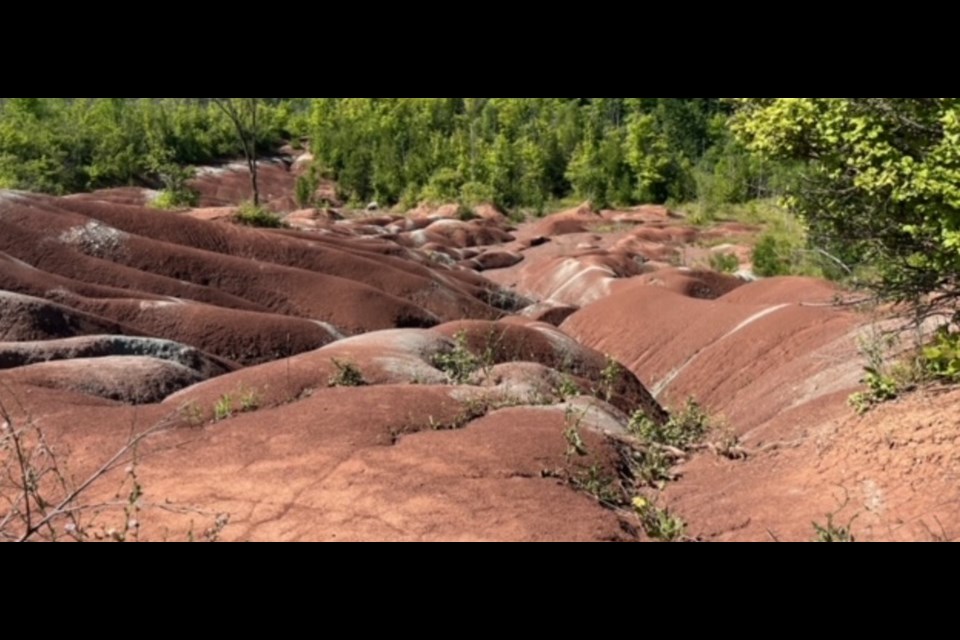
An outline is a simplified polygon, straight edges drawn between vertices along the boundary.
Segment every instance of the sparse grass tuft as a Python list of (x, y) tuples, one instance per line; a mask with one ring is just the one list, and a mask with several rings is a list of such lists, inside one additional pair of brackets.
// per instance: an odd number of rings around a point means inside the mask
[(580, 388), (571, 376), (565, 374), (561, 379), (554, 391), (554, 392), (561, 402), (565, 402), (574, 398), (580, 397), (583, 394)]
[(815, 534), (814, 543), (855, 543), (856, 539), (852, 532), (852, 521), (845, 526), (840, 526), (835, 523), (835, 513), (827, 516), (827, 521), (826, 525), (821, 525), (817, 523), (813, 523)]
[(624, 498), (615, 478), (605, 472), (604, 468), (599, 463), (582, 469), (571, 478), (572, 485), (577, 489), (593, 497), (603, 505), (612, 508), (623, 506)]
[(233, 407), (233, 400), (232, 396), (225, 394), (218, 399), (214, 406), (214, 422), (220, 422), (229, 419), (233, 416), (234, 412)]

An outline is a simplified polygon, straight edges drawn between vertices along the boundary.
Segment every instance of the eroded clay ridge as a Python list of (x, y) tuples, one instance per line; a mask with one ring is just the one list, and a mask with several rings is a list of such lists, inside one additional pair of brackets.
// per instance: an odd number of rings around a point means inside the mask
[[(867, 537), (919, 539), (935, 520), (947, 529), (960, 524), (956, 515), (956, 420), (926, 426), (928, 412), (853, 418), (845, 402), (863, 374), (856, 339), (870, 319), (832, 303), (841, 292), (821, 281), (791, 278), (749, 282), (750, 250), (736, 240), (754, 230), (730, 222), (699, 229), (661, 206), (602, 212), (583, 207), (518, 226), (488, 206), (463, 219), (458, 207), (425, 208), (403, 215), (310, 209), (286, 215), (287, 229), (259, 230), (234, 225), (229, 204), (245, 183), (230, 171), (202, 176), (205, 208), (180, 214), (142, 207), (149, 194), (129, 189), (63, 199), (0, 191), (0, 398), (17, 422), (38, 424), (69, 453), (75, 474), (95, 468), (137, 429), (164, 427), (141, 446), (139, 476), (158, 512), (144, 519), (145, 536), (183, 538), (200, 514), (230, 514), (227, 540), (642, 540), (629, 514), (611, 509), (594, 495), (622, 474), (623, 450), (617, 444), (635, 411), (662, 423), (665, 411), (694, 397), (739, 438), (748, 460), (730, 461), (705, 452), (683, 463), (665, 496), (689, 524), (689, 534), (706, 539), (808, 539), (811, 521), (838, 510), (857, 515)], [(699, 268), (715, 250), (738, 256), (742, 272), (734, 277)], [(293, 186), (288, 173), (268, 165), (264, 183), (278, 192), (270, 200), (280, 210)]]

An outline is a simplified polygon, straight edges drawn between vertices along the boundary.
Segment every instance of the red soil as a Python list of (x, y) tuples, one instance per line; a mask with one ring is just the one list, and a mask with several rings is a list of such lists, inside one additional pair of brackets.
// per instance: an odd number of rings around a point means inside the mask
[[(627, 512), (609, 510), (572, 485), (586, 473), (616, 481), (623, 469), (621, 438), (634, 411), (641, 410), (657, 423), (668, 419), (659, 402), (676, 408), (692, 396), (739, 438), (747, 460), (729, 461), (707, 452), (689, 457), (662, 499), (688, 522), (688, 533), (708, 540), (804, 540), (829, 513), (864, 539), (953, 539), (960, 536), (957, 391), (928, 392), (855, 419), (845, 401), (863, 376), (856, 338), (871, 320), (833, 302), (848, 295), (817, 279), (787, 278), (750, 282), (706, 270), (711, 252), (731, 253), (747, 266), (749, 249), (739, 244), (709, 248), (725, 238), (738, 243), (758, 229), (732, 223), (699, 230), (661, 206), (597, 212), (585, 206), (515, 228), (493, 207), (477, 207), (477, 219), (462, 221), (457, 207), (422, 208), (406, 216), (323, 210), (302, 210), (285, 217), (291, 228), (267, 231), (233, 226), (232, 207), (250, 195), (245, 169), (203, 171), (195, 182), (206, 208), (183, 214), (144, 209), (145, 191), (122, 188), (63, 199), (0, 192), (0, 402), (17, 426), (39, 424), (80, 476), (96, 468), (137, 429), (164, 426), (138, 449), (138, 478), (155, 508), (144, 514), (144, 537), (184, 539), (195, 520), (229, 512), (228, 540), (636, 540), (636, 520)], [(266, 200), (276, 211), (294, 211), (293, 186), (304, 165), (266, 164), (261, 175)], [(114, 501), (123, 474), (118, 467), (90, 496)], [(571, 454), (571, 428), (584, 442), (585, 458)], [(449, 362), (470, 368), (458, 380)]]

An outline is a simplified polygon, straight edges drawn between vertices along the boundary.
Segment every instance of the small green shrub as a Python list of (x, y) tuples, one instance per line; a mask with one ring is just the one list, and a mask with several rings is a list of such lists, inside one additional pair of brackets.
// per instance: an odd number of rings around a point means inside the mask
[(473, 374), (480, 370), (483, 366), (483, 361), (470, 351), (468, 344), (468, 338), (465, 331), (460, 331), (454, 338), (454, 345), (452, 351), (436, 354), (432, 361), (433, 366), (446, 374), (452, 383), (461, 385), (467, 383)]
[(181, 166), (168, 160), (164, 161), (153, 157), (148, 162), (153, 171), (158, 175), (164, 187), (157, 196), (150, 204), (153, 208), (164, 210), (174, 210), (195, 207), (199, 204), (199, 194), (188, 186), (188, 181), (195, 176), (195, 170), (190, 167)]
[(600, 376), (601, 382), (601, 388), (597, 396), (609, 403), (611, 402), (618, 388), (625, 371), (622, 365), (611, 356), (607, 354), (605, 367), (601, 372)]
[(730, 253), (712, 253), (709, 259), (710, 268), (719, 273), (733, 274), (739, 270), (741, 265), (739, 259), (734, 255)]
[(576, 489), (592, 496), (603, 505), (610, 507), (618, 507), (624, 503), (623, 496), (614, 478), (605, 472), (601, 465), (593, 465), (581, 470), (571, 478), (571, 482)]
[(367, 384), (361, 372), (353, 362), (345, 362), (333, 359), (332, 362), (338, 371), (329, 379), (329, 387), (361, 387)]
[(647, 443), (666, 446), (686, 450), (702, 442), (711, 429), (711, 422), (709, 417), (695, 400), (690, 399), (682, 410), (675, 412), (664, 425), (659, 425), (649, 418), (642, 411), (635, 414), (628, 427), (630, 432), (639, 439)]
[(789, 275), (793, 272), (793, 262), (796, 249), (791, 243), (771, 234), (766, 234), (759, 239), (754, 249), (753, 258), (754, 272), (758, 275), (764, 277), (771, 277)]
[(157, 196), (150, 204), (151, 207), (160, 210), (171, 211), (196, 207), (199, 202), (199, 195), (195, 192), (189, 189), (181, 191), (165, 190), (159, 192)]
[(632, 505), (642, 527), (650, 539), (661, 542), (678, 542), (686, 538), (686, 523), (680, 518), (675, 516), (666, 508), (661, 508), (656, 504), (645, 498), (639, 497), (634, 499)]
[(951, 332), (947, 329), (941, 329), (931, 345), (923, 349), (922, 356), (922, 366), (925, 372), (932, 378), (939, 381), (950, 383), (960, 382), (960, 332)]
[(630, 470), (637, 482), (642, 485), (660, 490), (664, 488), (667, 483), (675, 480), (677, 475), (672, 471), (676, 461), (661, 448), (656, 446), (650, 446), (644, 451), (633, 451), (630, 461)]
[(262, 228), (283, 228), (285, 225), (280, 217), (262, 207), (258, 207), (248, 201), (239, 206), (235, 219), (238, 223), (247, 226)]
[(314, 204), (314, 194), (315, 188), (307, 176), (303, 175), (298, 177), (295, 186), (295, 195), (298, 206), (303, 209), (310, 207)]
[(861, 415), (865, 414), (878, 405), (895, 400), (900, 396), (901, 392), (900, 386), (895, 379), (872, 367), (867, 367), (865, 377), (862, 382), (868, 387), (868, 391), (855, 393), (849, 399), (849, 404)]

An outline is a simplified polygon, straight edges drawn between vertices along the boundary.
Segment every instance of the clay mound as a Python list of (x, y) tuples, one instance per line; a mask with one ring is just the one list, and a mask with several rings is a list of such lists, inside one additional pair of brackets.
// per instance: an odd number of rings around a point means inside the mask
[(206, 352), (246, 366), (259, 364), (317, 349), (343, 337), (335, 328), (325, 323), (275, 314), (241, 311), (182, 301), (93, 300), (74, 296), (57, 296), (60, 300), (72, 307), (116, 320), (144, 335), (149, 335), (189, 345)]
[(696, 398), (716, 414), (725, 416), (737, 433), (746, 434), (792, 408), (813, 404), (829, 394), (854, 391), (863, 372), (856, 356), (856, 330), (862, 319), (833, 309), (784, 304), (774, 305), (753, 305), (692, 299), (639, 282), (571, 316), (561, 328), (586, 345), (609, 353), (632, 369), (660, 399), (672, 406), (679, 406), (689, 397)]
[(54, 339), (96, 334), (124, 334), (135, 335), (136, 332), (121, 325), (99, 317), (74, 310), (39, 299), (0, 290), (0, 341), (29, 341)]
[[(204, 207), (219, 207), (235, 205), (252, 200), (253, 195), (249, 169), (243, 161), (220, 166), (200, 167), (195, 178), (189, 181), (189, 186), (200, 194), (200, 204)], [(258, 169), (258, 181), (261, 192), (261, 202), (267, 207), (275, 211), (291, 211), (297, 208), (294, 195), (297, 175), (290, 171), (289, 167), (282, 159), (268, 159), (260, 161)]]
[(747, 287), (733, 291), (723, 298), (725, 302), (751, 304), (782, 304), (787, 303), (817, 305), (824, 306), (833, 304), (837, 299), (847, 297), (842, 291), (830, 282), (813, 278), (795, 277), (779, 277), (760, 280)]
[(523, 256), (513, 252), (503, 251), (489, 251), (480, 254), (472, 259), (460, 262), (460, 266), (477, 271), (484, 271), (494, 269), (501, 269), (513, 266), (519, 263), (524, 259)]
[[(352, 333), (402, 326), (434, 326), (439, 320), (417, 304), (386, 293), (360, 282), (294, 267), (259, 262), (156, 240), (122, 231), (97, 221), (84, 223), (79, 215), (50, 212), (47, 208), (54, 204), (45, 199), (43, 208), (26, 208), (3, 214), (3, 223), (13, 222), (33, 236), (39, 236), (39, 246), (20, 246), (10, 241), (2, 249), (37, 268), (59, 241), (101, 263), (101, 271), (108, 271), (116, 266), (144, 274), (160, 273), (161, 277), (178, 282), (191, 282), (197, 286), (256, 303), (275, 313), (325, 321)], [(63, 261), (72, 256), (62, 249), (51, 257)], [(49, 237), (50, 229), (56, 234), (62, 228), (55, 241)], [(177, 218), (164, 217), (174, 225)], [(83, 207), (89, 203), (74, 203)], [(101, 205), (107, 211), (111, 205)], [(339, 302), (332, 306), (331, 299)]]
[(723, 297), (747, 283), (739, 278), (711, 271), (680, 269), (663, 269), (641, 277), (637, 280), (651, 286), (657, 286), (681, 295), (698, 299), (713, 300)]
[(697, 522), (697, 530), (710, 541), (810, 541), (816, 537), (812, 522), (826, 526), (831, 515), (836, 526), (850, 526), (858, 541), (960, 541), (960, 523), (958, 471), (960, 467), (960, 420), (956, 411), (960, 392), (931, 390), (877, 408), (865, 417), (853, 416), (842, 393), (832, 400), (834, 411), (825, 405), (813, 428), (797, 430), (791, 440), (765, 442), (766, 450), (756, 446), (748, 462), (728, 463), (709, 457), (696, 459), (684, 467), (684, 480), (668, 490), (670, 506)]
[[(139, 209), (69, 203), (71, 210), (130, 234), (137, 234), (174, 245), (246, 260), (253, 259), (273, 265), (344, 279), (377, 289), (386, 294), (411, 300), (442, 318), (467, 316), (494, 317), (496, 313), (476, 301), (477, 288), (470, 287), (425, 265), (419, 265), (407, 255), (397, 257), (373, 253), (371, 245), (314, 236), (290, 235), (226, 225), (213, 225), (165, 212), (154, 212), (147, 217)], [(383, 241), (384, 253), (397, 249), (396, 245)], [(433, 295), (439, 287), (448, 290), (445, 296)]]
[(521, 315), (534, 321), (549, 324), (558, 327), (570, 316), (580, 308), (571, 306), (555, 305), (547, 303), (539, 303), (522, 310)]
[[(655, 421), (664, 419), (664, 412), (632, 374), (611, 368), (611, 362), (603, 355), (581, 347), (553, 327), (537, 324), (522, 326), (509, 323), (462, 322), (445, 325), (433, 330), (396, 330), (371, 333), (339, 341), (320, 350), (226, 375), (170, 397), (167, 402), (175, 406), (194, 405), (209, 408), (220, 397), (256, 392), (262, 406), (279, 406), (330, 387), (358, 383), (365, 386), (404, 384), (425, 385), (459, 384), (465, 388), (494, 386), (493, 395), (481, 393), (484, 402), (535, 404), (563, 401), (557, 392), (567, 377), (589, 395), (597, 394), (629, 415), (642, 407)], [(528, 374), (528, 379), (520, 380), (515, 374), (501, 387), (496, 375), (497, 365), (513, 365), (517, 363), (534, 363), (532, 370), (520, 367), (519, 371)], [(466, 380), (451, 379), (452, 370), (444, 369), (444, 358), (464, 363)], [(529, 395), (532, 389), (539, 389), (539, 395)]]
[(600, 213), (604, 220), (615, 223), (625, 223), (649, 225), (657, 225), (674, 224), (680, 216), (664, 206), (658, 205), (642, 205), (623, 210), (606, 210)]
[[(27, 265), (27, 270), (19, 269), (16, 275), (31, 286), (40, 286), (51, 281), (49, 276), (56, 276), (53, 280), (81, 293), (93, 290), (89, 287), (105, 287), (111, 290), (124, 289), (133, 292), (125, 295), (134, 297), (145, 294), (154, 299), (158, 296), (194, 300), (228, 308), (267, 311), (266, 307), (208, 286), (197, 284), (136, 269), (101, 258), (88, 255), (61, 241), (60, 237), (43, 230), (44, 222), (50, 222), (50, 217), (29, 209), (22, 209), (17, 212), (33, 229), (8, 223), (4, 220), (14, 217), (5, 211), (0, 216), (0, 250), (18, 262)], [(98, 229), (101, 227), (81, 225), (72, 229)], [(69, 285), (70, 280), (82, 283), (83, 289)], [(7, 260), (2, 272), (10, 268), (11, 262)], [(166, 261), (163, 266), (175, 266)], [(30, 221), (31, 214), (38, 219)], [(106, 231), (109, 237), (113, 237), (112, 232)], [(117, 297), (113, 292), (109, 297)]]
[(666, 420), (664, 411), (638, 379), (601, 353), (585, 347), (555, 327), (543, 324), (520, 325), (508, 322), (493, 323), (478, 321), (462, 321), (437, 327), (434, 331), (462, 343), (474, 354), (486, 363), (497, 364), (509, 362), (534, 362), (567, 374), (593, 381), (595, 389), (599, 389), (609, 370), (615, 372), (605, 392), (611, 397), (611, 403), (628, 413), (641, 409), (654, 421)]
[(80, 194), (67, 196), (72, 199), (87, 200), (92, 200), (132, 206), (147, 206), (156, 196), (158, 192), (147, 189), (136, 187), (122, 187), (118, 188), (102, 189), (88, 194)]
[(494, 245), (513, 241), (514, 237), (494, 222), (482, 221), (465, 222), (454, 219), (442, 219), (431, 222), (427, 227), (407, 233), (400, 234), (398, 241), (412, 247), (421, 247), (429, 243), (434, 243), (457, 248), (464, 248)]
[(53, 361), (130, 356), (145, 357), (172, 362), (192, 370), (203, 379), (215, 377), (237, 369), (237, 365), (178, 343), (162, 340), (124, 336), (94, 336), (35, 342), (0, 342), (0, 369), (8, 369)]
[(91, 359), (76, 359), (36, 364), (0, 372), (0, 380), (19, 384), (74, 392), (136, 405), (157, 403), (176, 391), (193, 385), (203, 380), (203, 376), (194, 370), (171, 361), (139, 356), (123, 357), (110, 356)]
[(300, 209), (286, 215), (283, 219), (286, 224), (296, 229), (313, 230), (326, 228), (335, 222), (341, 219), (341, 216), (331, 209), (322, 209), (312, 208), (310, 209)]
[(88, 284), (40, 271), (0, 252), (0, 287), (32, 296), (46, 296), (48, 301), (34, 299), (24, 306), (24, 299), (7, 296), (4, 303), (10, 310), (0, 322), (0, 340), (39, 340), (81, 335), (121, 334), (128, 335), (148, 335), (190, 345), (206, 352), (247, 365), (260, 363), (315, 349), (341, 337), (334, 328), (314, 321), (272, 314), (243, 311), (148, 294)]
[(584, 203), (578, 207), (548, 216), (533, 225), (527, 230), (527, 234), (548, 237), (553, 237), (586, 232), (591, 225), (604, 223), (599, 212), (595, 211), (589, 203)]
[[(543, 541), (556, 540), (589, 541), (632, 539), (615, 514), (551, 476), (581, 473), (579, 465), (592, 466), (616, 478), (616, 455), (602, 438), (585, 429), (583, 436), (592, 456), (571, 464), (563, 434), (568, 428), (564, 410), (508, 409), (470, 420), (469, 404), (456, 399), (451, 387), (392, 387), (327, 389), (292, 405), (236, 417), (215, 428), (189, 434), (192, 443), (182, 451), (169, 451), (166, 440), (155, 444), (162, 451), (145, 459), (141, 476), (153, 495), (161, 495), (177, 504), (201, 504), (215, 512), (231, 512), (231, 524), (224, 536), (229, 540), (256, 540)], [(363, 407), (363, 420), (357, 420), (357, 407)]]
[(528, 256), (524, 262), (509, 272), (492, 272), (492, 278), (503, 285), (515, 288), (521, 294), (555, 306), (585, 306), (610, 294), (618, 280), (641, 275), (644, 271), (641, 262), (626, 254), (612, 254), (601, 251), (582, 251), (577, 254), (534, 259)]
[[(433, 205), (425, 203), (407, 213), (407, 218), (412, 220), (423, 221), (427, 223), (440, 219), (458, 219), (462, 209), (459, 204)], [(482, 220), (492, 221), (498, 223), (506, 223), (506, 216), (496, 206), (489, 204), (482, 204), (470, 208), (472, 215)], [(423, 228), (425, 224), (417, 228)]]

